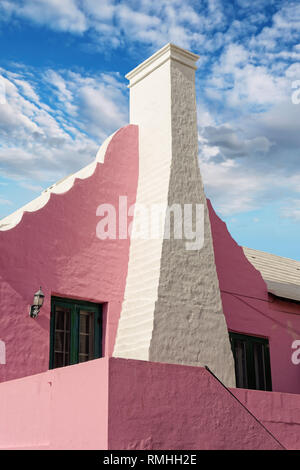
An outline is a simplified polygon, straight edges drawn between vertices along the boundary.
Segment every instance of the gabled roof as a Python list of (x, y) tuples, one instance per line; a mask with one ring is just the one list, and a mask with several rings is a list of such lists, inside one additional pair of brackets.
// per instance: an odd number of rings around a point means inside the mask
[(105, 156), (107, 148), (111, 140), (115, 133), (114, 133), (106, 139), (100, 147), (94, 160), (94, 161), (89, 164), (77, 172), (66, 177), (60, 180), (42, 192), (41, 195), (36, 198), (10, 215), (0, 220), (0, 231), (4, 231), (9, 230), (17, 225), (22, 219), (24, 212), (34, 212), (45, 206), (48, 202), (52, 193), (59, 194), (65, 193), (71, 189), (76, 179), (83, 179), (87, 178), (93, 174), (98, 163), (104, 163)]
[(269, 292), (278, 296), (298, 301), (300, 301), (300, 262), (292, 259), (279, 256), (272, 254), (249, 248), (243, 247), (244, 252), (247, 258), (252, 264), (261, 274), (267, 285)]

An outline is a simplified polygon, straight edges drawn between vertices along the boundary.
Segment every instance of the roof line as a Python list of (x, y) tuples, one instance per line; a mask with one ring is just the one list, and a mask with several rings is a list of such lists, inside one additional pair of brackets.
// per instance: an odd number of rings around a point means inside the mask
[(39, 196), (11, 214), (0, 220), (0, 231), (6, 231), (11, 229), (20, 223), (25, 212), (36, 212), (47, 204), (52, 193), (57, 194), (62, 194), (68, 192), (73, 186), (76, 179), (85, 179), (91, 176), (94, 172), (98, 163), (103, 164), (108, 146), (114, 136), (118, 131), (118, 130), (112, 134), (104, 141), (100, 147), (94, 160), (83, 168), (75, 173), (61, 179), (43, 191)]

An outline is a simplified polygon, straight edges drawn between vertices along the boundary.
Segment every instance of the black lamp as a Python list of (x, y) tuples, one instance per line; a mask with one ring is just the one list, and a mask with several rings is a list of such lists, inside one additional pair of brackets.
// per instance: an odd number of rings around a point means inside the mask
[(45, 297), (40, 287), (39, 291), (38, 291), (34, 294), (34, 298), (33, 303), (30, 308), (30, 312), (29, 313), (30, 317), (35, 318), (38, 316), (40, 309), (42, 306), (44, 301), (44, 297)]

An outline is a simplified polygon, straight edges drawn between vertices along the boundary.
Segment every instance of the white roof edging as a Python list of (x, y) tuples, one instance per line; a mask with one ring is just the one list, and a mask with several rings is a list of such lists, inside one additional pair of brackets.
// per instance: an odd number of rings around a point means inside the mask
[(13, 213), (6, 217), (0, 220), (0, 231), (6, 231), (12, 229), (21, 222), (24, 212), (34, 212), (44, 207), (48, 203), (51, 193), (58, 194), (62, 194), (68, 192), (73, 186), (76, 179), (85, 179), (91, 176), (94, 172), (98, 163), (103, 164), (108, 146), (117, 131), (116, 131), (106, 139), (100, 147), (94, 161), (75, 173), (57, 182), (42, 192), (41, 195)]

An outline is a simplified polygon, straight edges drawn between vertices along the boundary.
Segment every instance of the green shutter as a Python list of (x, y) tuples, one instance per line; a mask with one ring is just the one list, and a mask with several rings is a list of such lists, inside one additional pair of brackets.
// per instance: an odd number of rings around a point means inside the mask
[(77, 364), (79, 361), (79, 329), (80, 309), (94, 313), (94, 327), (93, 332), (94, 336), (93, 341), (94, 341), (93, 348), (93, 359), (102, 357), (102, 305), (89, 302), (80, 301), (54, 297), (51, 300), (50, 332), (50, 356), (49, 367), (51, 370), (54, 366), (54, 349), (55, 327), (55, 314), (57, 306), (68, 308), (71, 310), (71, 322), (70, 329), (71, 327), (70, 340), (70, 364)]
[[(258, 337), (230, 332), (230, 340), (235, 362), (237, 361), (235, 343), (240, 340), (245, 345), (246, 355), (246, 372), (248, 384), (248, 389), (257, 389), (271, 391), (272, 389), (271, 375), (269, 343), (267, 338)], [(263, 384), (261, 383), (257, 385), (257, 381), (262, 378), (263, 380)], [(238, 373), (236, 366), (236, 374)], [(262, 372), (261, 376), (258, 372)], [(239, 378), (237, 376), (237, 383)]]

